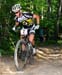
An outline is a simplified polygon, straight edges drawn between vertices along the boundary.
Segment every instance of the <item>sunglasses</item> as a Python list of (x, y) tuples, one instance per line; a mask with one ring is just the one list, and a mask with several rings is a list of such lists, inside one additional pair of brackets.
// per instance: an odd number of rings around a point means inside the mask
[(15, 14), (19, 13), (20, 12), (15, 12)]

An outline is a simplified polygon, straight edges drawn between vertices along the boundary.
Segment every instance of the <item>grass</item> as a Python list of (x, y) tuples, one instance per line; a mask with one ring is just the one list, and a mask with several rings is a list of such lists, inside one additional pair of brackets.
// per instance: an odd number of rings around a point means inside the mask
[(57, 40), (58, 44), (62, 44), (62, 40), (58, 40), (58, 42)]
[(36, 42), (36, 46), (51, 46), (49, 45), (56, 46), (62, 46), (62, 40), (58, 40), (57, 42), (54, 40), (48, 40), (44, 42), (38, 41)]

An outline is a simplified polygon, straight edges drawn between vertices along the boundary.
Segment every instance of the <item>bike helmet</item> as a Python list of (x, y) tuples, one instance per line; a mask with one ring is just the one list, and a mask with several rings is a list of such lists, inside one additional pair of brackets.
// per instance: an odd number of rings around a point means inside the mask
[(12, 6), (12, 11), (15, 13), (19, 11), (20, 9), (21, 11), (22, 6), (21, 8), (20, 4), (14, 4), (16, 5)]

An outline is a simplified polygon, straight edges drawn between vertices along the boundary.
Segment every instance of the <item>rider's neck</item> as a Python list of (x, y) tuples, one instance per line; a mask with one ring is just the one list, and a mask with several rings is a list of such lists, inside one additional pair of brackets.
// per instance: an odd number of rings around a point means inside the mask
[(21, 14), (20, 12), (19, 17), (22, 17), (22, 13)]

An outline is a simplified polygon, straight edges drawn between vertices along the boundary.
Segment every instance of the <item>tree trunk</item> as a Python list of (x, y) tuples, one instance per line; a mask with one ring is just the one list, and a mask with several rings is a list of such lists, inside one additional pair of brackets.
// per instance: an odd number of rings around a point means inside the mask
[(59, 0), (59, 5), (57, 17), (57, 22), (55, 28), (55, 35), (56, 33), (55, 37), (56, 43), (58, 39), (59, 27), (61, 14), (62, 4), (62, 0)]
[[(47, 13), (47, 17), (48, 21), (50, 21), (51, 11), (51, 0), (47, 0), (48, 8)], [(49, 40), (49, 29), (48, 27), (47, 36), (48, 37), (47, 40)]]
[(47, 0), (48, 8), (48, 12), (47, 10), (48, 15), (48, 19), (50, 17), (51, 9), (51, 0)]

